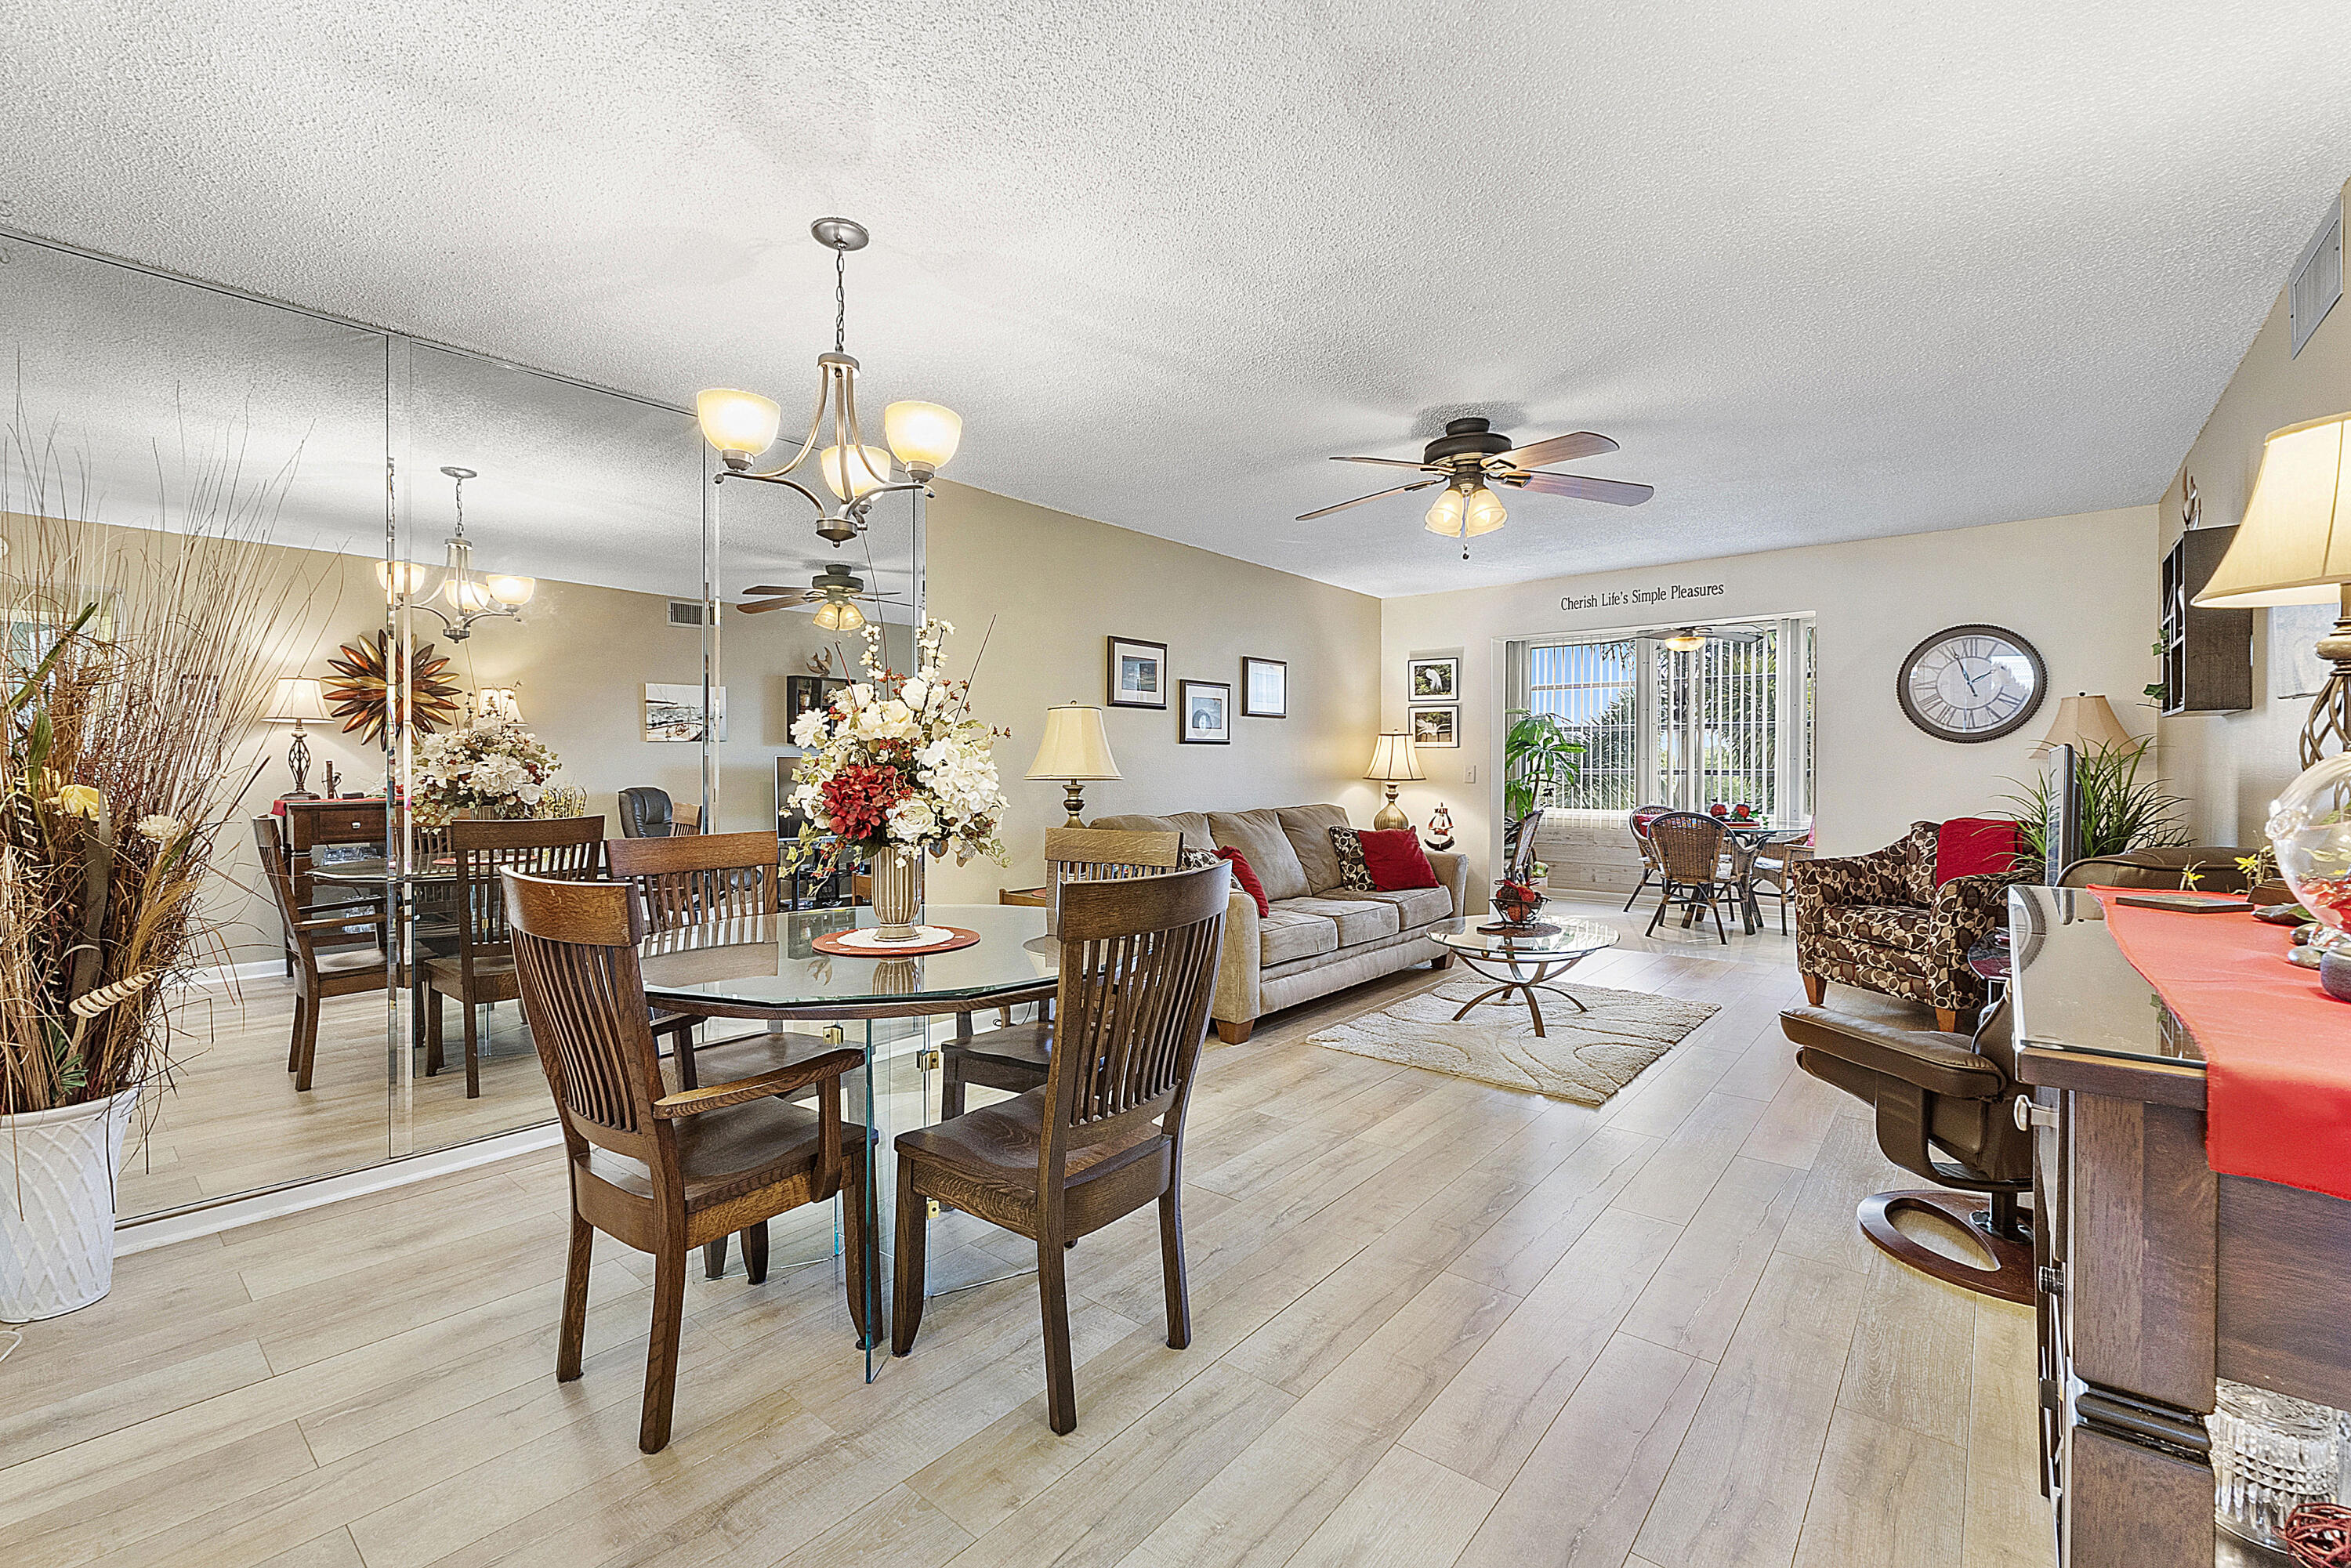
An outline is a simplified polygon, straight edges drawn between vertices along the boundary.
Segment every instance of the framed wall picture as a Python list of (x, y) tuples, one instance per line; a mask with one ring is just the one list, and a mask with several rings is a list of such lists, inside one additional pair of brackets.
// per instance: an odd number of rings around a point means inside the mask
[(1230, 683), (1185, 680), (1181, 684), (1181, 727), (1178, 740), (1187, 744), (1229, 744)]
[(832, 695), (851, 684), (846, 678), (810, 675), (786, 675), (787, 711), (785, 716), (786, 732), (805, 714), (828, 704)]
[[(646, 684), (644, 691), (643, 740), (650, 742), (700, 742), (704, 737), (703, 686), (698, 684)], [(722, 686), (712, 688), (715, 725), (714, 741), (724, 742), (726, 738), (726, 689)]]
[(1436, 658), (1417, 658), (1408, 661), (1408, 699), (1411, 703), (1458, 702), (1458, 657), (1447, 656)]
[(1166, 648), (1165, 643), (1111, 636), (1108, 641), (1108, 706), (1164, 710), (1168, 705), (1165, 669)]
[(1410, 732), (1415, 747), (1459, 747), (1459, 704), (1413, 706), (1408, 710)]
[(1242, 715), (1248, 716), (1287, 718), (1287, 662), (1245, 656), (1242, 660)]

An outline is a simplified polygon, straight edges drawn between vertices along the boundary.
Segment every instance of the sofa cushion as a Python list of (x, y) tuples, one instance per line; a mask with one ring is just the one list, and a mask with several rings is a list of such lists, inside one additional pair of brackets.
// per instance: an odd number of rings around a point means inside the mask
[(1330, 829), (1348, 827), (1345, 810), (1334, 805), (1318, 804), (1277, 809), (1276, 815), (1304, 872), (1308, 893), (1319, 894), (1344, 884), (1344, 872), (1331, 841)]
[(1176, 831), (1181, 834), (1184, 848), (1212, 852), (1217, 845), (1210, 831), (1207, 813), (1187, 812), (1164, 816), (1141, 814), (1109, 815), (1093, 819), (1088, 825), (1095, 829), (1138, 831)]
[(1207, 821), (1216, 846), (1237, 849), (1249, 861), (1269, 900), (1275, 902), (1308, 895), (1310, 890), (1306, 874), (1273, 808), (1237, 813), (1211, 812)]
[(1338, 925), (1333, 920), (1287, 902), (1272, 904), (1259, 921), (1260, 967), (1269, 967), (1283, 962), (1334, 952), (1340, 945)]
[(1286, 906), (1309, 912), (1332, 921), (1336, 926), (1338, 946), (1343, 947), (1396, 935), (1400, 929), (1400, 910), (1391, 905), (1351, 893), (1340, 892), (1325, 896), (1311, 896), (1286, 901)]
[(1401, 930), (1408, 930), (1450, 918), (1454, 913), (1450, 890), (1440, 886), (1435, 887), (1366, 893), (1352, 892), (1335, 893), (1327, 896), (1335, 899), (1374, 901), (1393, 905), (1398, 912)]

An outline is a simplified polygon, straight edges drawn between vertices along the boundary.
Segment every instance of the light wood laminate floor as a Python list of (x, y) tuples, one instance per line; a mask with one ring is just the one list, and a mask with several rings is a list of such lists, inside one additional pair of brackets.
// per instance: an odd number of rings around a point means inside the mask
[[(1207, 1051), (1186, 1156), (1195, 1343), (1165, 1348), (1155, 1222), (1147, 1211), (1083, 1241), (1070, 1257), (1080, 1429), (1057, 1438), (1045, 1427), (1035, 1285), (1020, 1276), (934, 1300), (914, 1354), (863, 1385), (833, 1263), (689, 1284), (674, 1438), (658, 1457), (634, 1448), (650, 1291), (644, 1260), (599, 1240), (582, 1381), (552, 1379), (565, 1227), (559, 1156), (536, 1155), (124, 1259), (107, 1301), (28, 1333), (0, 1373), (0, 1562), (19, 1568), (89, 1563), (397, 1568), (425, 1564), (1048, 1564), (1701, 1568), (2043, 1564), (2052, 1561), (2034, 1467), (2031, 1315), (1928, 1281), (1879, 1257), (1855, 1231), (1853, 1205), (1880, 1186), (1915, 1185), (1876, 1155), (1865, 1109), (1794, 1071), (1775, 1015), (1800, 993), (1777, 935), (1719, 944), (1677, 932), (1594, 956), (1574, 980), (1717, 1001), (1722, 1010), (1608, 1105), (1592, 1111), (1305, 1045), (1311, 1030), (1440, 978), (1422, 969), (1268, 1021), (1250, 1043)], [(947, 1282), (1019, 1264), (1019, 1240), (954, 1214), (938, 1223), (934, 1254)]]

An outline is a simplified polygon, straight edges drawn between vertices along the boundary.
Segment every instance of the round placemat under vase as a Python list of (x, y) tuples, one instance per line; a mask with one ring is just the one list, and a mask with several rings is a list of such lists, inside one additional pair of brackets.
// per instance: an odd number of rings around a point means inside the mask
[(884, 943), (872, 940), (871, 928), (815, 936), (810, 945), (819, 951), (836, 956), (883, 959), (911, 957), (952, 951), (977, 944), (981, 939), (977, 932), (960, 927), (925, 925), (918, 927), (919, 938), (914, 942)]
[(1558, 935), (1562, 929), (1559, 925), (1540, 922), (1531, 922), (1521, 925), (1498, 921), (1475, 927), (1477, 934), (1482, 935), (1541, 938)]

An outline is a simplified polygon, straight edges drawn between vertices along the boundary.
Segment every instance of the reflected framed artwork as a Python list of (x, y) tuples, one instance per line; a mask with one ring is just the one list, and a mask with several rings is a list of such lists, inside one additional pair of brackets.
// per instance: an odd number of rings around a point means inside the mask
[(1408, 700), (1413, 703), (1458, 701), (1458, 657), (1416, 658), (1408, 661)]
[[(643, 740), (650, 742), (700, 742), (704, 737), (703, 687), (698, 684), (646, 684)], [(715, 722), (713, 740), (722, 742), (726, 738), (726, 689), (722, 685), (712, 690)]]
[(1113, 636), (1108, 639), (1108, 706), (1165, 710), (1168, 705), (1165, 669), (1166, 648), (1165, 643)]
[(789, 737), (792, 727), (804, 714), (826, 706), (833, 694), (847, 687), (851, 683), (844, 678), (812, 675), (787, 675), (785, 679), (787, 694), (785, 732)]
[(1425, 706), (1414, 706), (1409, 709), (1410, 732), (1415, 747), (1458, 747), (1459, 706), (1457, 703)]
[(1178, 739), (1185, 744), (1229, 744), (1229, 711), (1232, 687), (1228, 683), (1187, 680), (1181, 683), (1182, 723)]
[(1287, 718), (1287, 662), (1245, 656), (1242, 660), (1242, 713), (1244, 716)]

